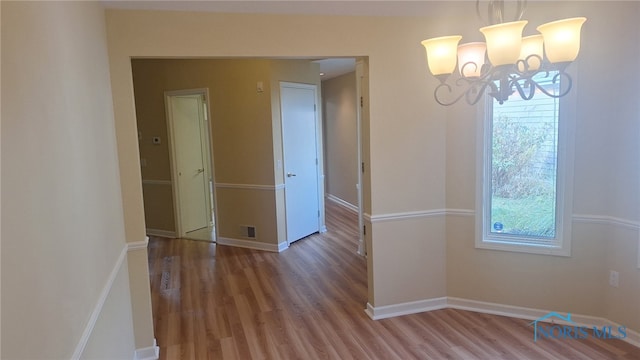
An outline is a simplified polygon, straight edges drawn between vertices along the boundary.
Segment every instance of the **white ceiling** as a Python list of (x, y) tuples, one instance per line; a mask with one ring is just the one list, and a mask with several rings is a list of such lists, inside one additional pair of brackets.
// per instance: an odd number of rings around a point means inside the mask
[(325, 59), (312, 61), (316, 63), (320, 65), (321, 80), (328, 80), (353, 71), (355, 70), (355, 58), (329, 58)]
[(451, 0), (447, 1), (415, 1), (393, 0), (381, 1), (359, 0), (338, 1), (322, 0), (291, 0), (287, 1), (255, 0), (242, 0), (228, 1), (210, 0), (202, 1), (180, 0), (134, 0), (130, 1), (116, 0), (102, 0), (101, 2), (106, 8), (151, 10), (199, 11), (212, 12), (237, 13), (288, 14), (341, 15), (364, 16), (421, 16), (439, 14), (443, 11), (452, 11), (452, 5), (456, 10), (475, 12), (474, 1)]

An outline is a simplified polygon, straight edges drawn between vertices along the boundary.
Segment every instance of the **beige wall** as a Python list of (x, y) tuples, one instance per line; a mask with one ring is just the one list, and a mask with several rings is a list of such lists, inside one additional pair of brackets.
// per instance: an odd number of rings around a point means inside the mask
[(358, 206), (357, 194), (358, 170), (357, 106), (356, 95), (356, 75), (354, 71), (322, 82), (323, 112), (325, 139), (326, 189), (327, 195), (336, 197), (356, 207)]
[[(447, 209), (475, 209), (475, 111), (462, 107), (446, 108), (436, 105), (431, 94), (438, 81), (426, 73), (424, 51), (418, 43), (425, 38), (453, 33), (466, 23), (467, 40), (479, 40), (478, 22), (470, 17), (461, 21), (436, 14), (431, 18), (297, 16), (134, 11), (107, 11), (109, 45), (123, 189), (127, 218), (127, 232), (144, 232), (138, 160), (136, 155), (137, 143), (129, 57), (214, 56), (368, 56), (370, 122), (364, 128), (367, 195), (365, 207), (370, 225), (367, 231), (369, 284), (369, 302), (376, 307), (445, 296), (457, 296), (514, 305), (609, 316), (638, 331), (640, 323), (632, 309), (638, 302), (639, 271), (626, 254), (638, 254), (638, 135), (638, 72), (614, 69), (632, 69), (638, 56), (638, 2), (530, 3), (531, 23), (540, 23), (569, 15), (587, 15), (590, 19), (585, 25), (583, 51), (578, 65), (578, 108), (576, 141), (574, 214), (586, 214), (587, 222), (574, 222), (573, 257), (563, 258), (473, 249), (473, 216), (445, 216)], [(620, 267), (621, 285), (615, 292), (606, 283), (608, 268), (613, 266)], [(619, 230), (608, 217), (618, 218), (631, 229)], [(622, 34), (619, 41), (611, 41), (611, 33)], [(542, 298), (542, 292), (555, 295)]]
[[(132, 64), (138, 133), (141, 137), (140, 144), (140, 156), (146, 160), (146, 166), (142, 168), (142, 174), (147, 228), (175, 232), (172, 187), (152, 180), (171, 180), (169, 160), (170, 145), (168, 138), (164, 99), (164, 91), (192, 89), (209, 89), (212, 151), (213, 155), (215, 184), (221, 184), (215, 190), (218, 232), (219, 237), (242, 240), (241, 225), (255, 226), (257, 237), (254, 241), (276, 244), (287, 240), (283, 228), (278, 226), (280, 217), (276, 211), (278, 198), (285, 193), (280, 189), (276, 190), (275, 185), (283, 183), (282, 170), (277, 168), (277, 160), (282, 161), (282, 152), (279, 105), (279, 81), (286, 81), (319, 84), (318, 65), (305, 60), (233, 59), (185, 59), (181, 60), (157, 59), (133, 59)], [(154, 136), (159, 136), (163, 140), (160, 145), (151, 144)], [(257, 92), (257, 82), (263, 82), (264, 92)]]
[[(447, 294), (451, 296), (512, 305), (605, 317), (636, 330), (640, 330), (640, 271), (637, 267), (640, 169), (638, 162), (640, 138), (639, 106), (635, 99), (640, 90), (638, 73), (611, 69), (630, 69), (640, 56), (637, 18), (640, 4), (633, 2), (588, 2), (555, 3), (551, 14), (543, 4), (531, 4), (527, 14), (531, 23), (537, 24), (568, 16), (586, 16), (580, 58), (570, 67), (576, 74), (573, 92), (576, 97), (575, 155), (572, 254), (569, 258), (474, 249), (474, 216), (450, 216), (447, 220)], [(447, 208), (475, 210), (476, 126), (479, 116), (473, 107), (455, 106), (450, 109), (447, 122)], [(621, 272), (620, 285), (617, 289), (608, 285), (609, 269)]]
[[(99, 351), (101, 358), (133, 358), (135, 346), (134, 342), (123, 217), (107, 52), (104, 13), (99, 4), (90, 2), (3, 2), (2, 11), (2, 202), (2, 359), (69, 358), (86, 344), (85, 351), (75, 354), (92, 358)], [(92, 314), (98, 315), (94, 327), (90, 320)], [(101, 294), (105, 295), (104, 306), (100, 307)]]
[[(229, 14), (133, 11), (107, 11), (113, 82), (115, 112), (119, 130), (118, 137), (122, 153), (137, 143), (129, 61), (130, 56), (164, 57), (187, 56), (286, 56), (369, 56), (370, 111), (369, 141), (372, 161), (364, 166), (370, 170), (371, 188), (370, 210), (371, 215), (444, 208), (444, 141), (445, 127), (444, 112), (424, 98), (428, 88), (433, 82), (419, 78), (424, 72), (424, 55), (418, 45), (426, 31), (424, 18), (382, 18), (299, 16), (274, 16)], [(440, 231), (445, 219), (421, 219), (420, 233), (413, 229), (403, 232), (398, 238), (382, 236), (371, 240), (373, 251), (378, 244), (402, 247), (404, 252), (419, 243), (422, 256), (421, 260), (397, 264), (389, 254), (382, 253), (374, 266), (390, 270), (370, 298), (371, 303), (389, 304), (396, 301), (414, 301), (434, 294), (445, 295), (444, 286), (428, 292), (402, 292), (388, 296), (389, 292), (377, 292), (400, 277), (405, 281), (431, 279), (436, 283), (443, 276), (439, 262), (445, 239)], [(135, 155), (121, 158), (121, 171), (123, 175), (123, 192), (137, 196), (139, 186), (128, 182), (139, 170), (139, 161)], [(128, 216), (129, 227), (144, 229), (143, 220)], [(375, 236), (378, 227), (384, 232), (390, 222), (374, 223), (368, 231)], [(402, 228), (402, 220), (396, 220), (394, 226)], [(141, 208), (143, 203), (125, 205)]]

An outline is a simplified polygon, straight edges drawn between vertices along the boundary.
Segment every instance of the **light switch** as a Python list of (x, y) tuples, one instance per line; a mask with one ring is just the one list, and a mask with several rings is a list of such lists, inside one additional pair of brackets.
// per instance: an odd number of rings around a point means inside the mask
[(259, 81), (261, 82), (257, 82), (257, 92), (260, 93), (264, 92), (264, 89), (263, 82)]

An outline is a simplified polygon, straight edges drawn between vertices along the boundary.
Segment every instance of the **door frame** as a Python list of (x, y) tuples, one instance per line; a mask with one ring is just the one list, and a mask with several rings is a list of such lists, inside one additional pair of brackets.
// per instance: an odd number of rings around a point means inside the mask
[[(284, 147), (284, 130), (282, 112), (282, 88), (285, 87), (313, 90), (315, 102), (314, 121), (315, 125), (316, 155), (317, 162), (316, 167), (317, 181), (318, 210), (319, 214), (318, 221), (318, 228), (320, 233), (326, 232), (324, 197), (324, 169), (323, 147), (322, 125), (320, 121), (321, 99), (319, 97), (318, 84), (297, 83), (295, 82), (279, 81), (280, 122), (281, 140), (283, 163), (284, 165), (286, 155)], [(289, 234), (287, 232), (287, 246), (293, 243), (289, 238)], [(282, 179), (285, 178), (284, 170), (286, 166), (282, 166)], [(287, 210), (285, 202), (285, 222), (287, 219)], [(285, 197), (286, 195), (286, 184), (285, 186)]]
[(367, 250), (364, 231), (364, 212), (363, 189), (363, 176), (364, 168), (362, 131), (362, 127), (364, 112), (364, 95), (363, 82), (368, 74), (367, 65), (364, 58), (356, 58), (356, 64), (355, 68), (356, 78), (356, 104), (357, 160), (357, 192), (358, 232), (359, 235), (357, 253), (362, 256), (367, 256)]
[[(209, 93), (208, 88), (200, 88), (196, 89), (174, 90), (164, 92), (165, 110), (166, 115), (169, 146), (169, 159), (172, 179), (171, 183), (173, 196), (173, 203), (176, 237), (182, 237), (187, 236), (183, 229), (181, 214), (178, 168), (176, 165), (177, 158), (176, 149), (174, 138), (174, 121), (170, 109), (170, 98), (175, 96), (196, 95), (200, 95), (204, 98), (203, 103), (205, 108), (203, 110), (203, 128), (205, 132), (204, 140), (205, 156), (203, 163), (205, 168), (205, 175), (208, 180), (206, 188), (207, 218), (212, 219), (215, 217), (214, 223), (217, 224), (217, 198), (214, 180), (214, 172), (211, 133), (211, 124)], [(210, 240), (215, 242), (218, 236), (218, 227), (214, 226), (214, 234), (215, 238)], [(213, 196), (213, 203), (210, 201)], [(213, 183), (213, 187), (208, 185)]]

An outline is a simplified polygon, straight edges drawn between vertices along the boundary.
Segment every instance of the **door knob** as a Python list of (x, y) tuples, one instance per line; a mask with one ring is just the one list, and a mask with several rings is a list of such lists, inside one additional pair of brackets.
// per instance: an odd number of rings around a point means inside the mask
[(297, 175), (293, 173), (287, 173), (287, 177), (293, 177)]

